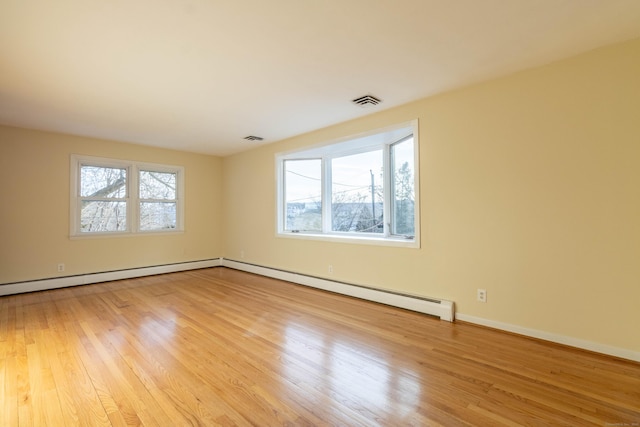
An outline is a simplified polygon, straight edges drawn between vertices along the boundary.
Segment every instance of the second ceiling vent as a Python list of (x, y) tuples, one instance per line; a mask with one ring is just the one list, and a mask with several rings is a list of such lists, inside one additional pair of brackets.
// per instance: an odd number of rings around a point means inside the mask
[(374, 96), (370, 95), (366, 95), (352, 100), (354, 104), (364, 108), (377, 105), (382, 102), (382, 101)]

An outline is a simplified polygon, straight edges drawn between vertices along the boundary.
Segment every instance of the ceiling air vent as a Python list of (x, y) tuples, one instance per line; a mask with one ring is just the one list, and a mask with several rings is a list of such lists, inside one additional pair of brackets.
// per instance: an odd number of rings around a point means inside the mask
[(250, 141), (260, 141), (264, 140), (264, 138), (252, 135), (244, 137), (245, 140)]
[(371, 95), (367, 95), (360, 97), (353, 100), (352, 101), (354, 104), (364, 108), (377, 105), (382, 102), (381, 100)]

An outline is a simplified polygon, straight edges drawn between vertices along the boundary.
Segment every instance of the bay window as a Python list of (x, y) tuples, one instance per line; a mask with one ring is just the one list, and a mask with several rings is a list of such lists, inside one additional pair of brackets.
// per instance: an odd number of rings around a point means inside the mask
[(347, 241), (415, 247), (419, 247), (418, 200), (418, 146), (417, 121), (384, 129), (314, 147), (277, 155), (278, 236), (323, 239), (340, 239)]

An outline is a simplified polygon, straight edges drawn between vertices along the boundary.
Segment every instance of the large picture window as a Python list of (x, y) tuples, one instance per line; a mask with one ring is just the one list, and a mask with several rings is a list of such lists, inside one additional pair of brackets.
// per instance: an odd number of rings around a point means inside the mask
[(181, 167), (133, 162), (74, 155), (71, 159), (71, 236), (110, 235), (124, 235), (133, 233), (181, 231), (183, 227), (183, 210), (182, 191), (184, 171)]
[(419, 247), (418, 158), (417, 121), (311, 148), (293, 152), (278, 154), (276, 158), (278, 173), (278, 235), (292, 237), (330, 239), (349, 239), (374, 243)]

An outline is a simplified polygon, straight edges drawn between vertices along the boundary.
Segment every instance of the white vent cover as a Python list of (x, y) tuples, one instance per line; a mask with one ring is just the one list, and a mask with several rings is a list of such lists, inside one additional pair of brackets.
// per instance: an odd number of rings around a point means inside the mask
[(364, 108), (377, 105), (382, 102), (381, 100), (371, 95), (366, 95), (361, 97), (360, 97), (353, 100), (351, 101), (355, 104), (359, 106)]
[(252, 135), (248, 136), (247, 136), (243, 139), (250, 141), (260, 141), (264, 140), (264, 138)]

